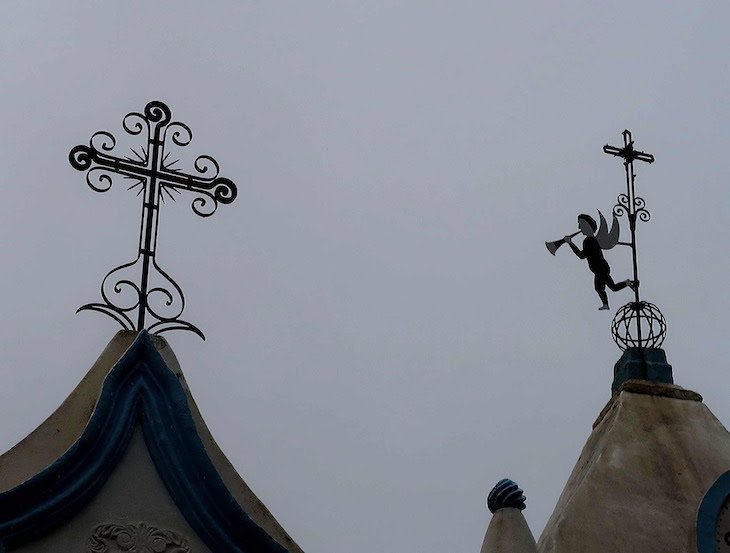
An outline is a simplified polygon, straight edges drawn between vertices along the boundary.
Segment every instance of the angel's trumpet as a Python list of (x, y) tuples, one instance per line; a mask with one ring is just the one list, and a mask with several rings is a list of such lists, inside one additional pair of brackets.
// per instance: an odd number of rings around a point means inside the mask
[[(565, 243), (565, 238), (558, 240), (550, 242), (544, 242), (550, 254), (555, 255), (555, 253), (560, 246)], [(578, 231), (570, 235), (571, 238), (581, 233), (581, 231)]]

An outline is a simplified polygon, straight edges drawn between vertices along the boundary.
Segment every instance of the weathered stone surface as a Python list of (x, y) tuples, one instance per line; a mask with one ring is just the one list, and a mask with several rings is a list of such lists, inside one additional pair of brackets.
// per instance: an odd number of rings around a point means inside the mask
[(58, 409), (24, 439), (8, 451), (0, 456), (0, 492), (17, 486), (54, 462), (78, 439), (88, 422), (100, 393), (104, 379), (109, 371), (134, 341), (137, 333), (130, 331), (119, 331), (110, 342), (85, 376)]
[(514, 508), (502, 508), (495, 512), (488, 527), (481, 549), (481, 553), (536, 553), (537, 549), (535, 540), (520, 509)]
[[(168, 529), (178, 535), (184, 536), (189, 543), (191, 550), (197, 553), (212, 553), (199, 538), (181, 514), (168, 494), (147, 451), (141, 430), (137, 430), (125, 455), (100, 492), (85, 508), (64, 525), (37, 540), (13, 550), (19, 553), (47, 553), (88, 552), (90, 548), (90, 539), (101, 524), (135, 524), (142, 522), (149, 526)], [(110, 548), (107, 553), (117, 553), (116, 549)], [(147, 553), (143, 548), (139, 553)]]
[(254, 522), (264, 530), (291, 553), (304, 553), (300, 547), (289, 535), (279, 523), (270, 511), (241, 477), (215, 441), (204, 420), (191, 394), (174, 353), (165, 339), (159, 336), (153, 336), (158, 351), (170, 369), (176, 374), (188, 397), (188, 405), (193, 417), (200, 439), (225, 484), (238, 503)]
[(701, 395), (694, 391), (685, 389), (677, 385), (671, 384), (660, 383), (644, 380), (631, 379), (626, 381), (621, 384), (617, 393), (615, 393), (600, 413), (593, 425), (593, 429), (600, 423), (607, 413), (611, 410), (618, 399), (621, 392), (625, 391), (633, 393), (665, 397), (682, 400), (702, 402), (703, 399)]
[(613, 397), (589, 438), (538, 543), (539, 553), (595, 553), (640, 551), (644, 553), (695, 553), (695, 519), (698, 506), (704, 494), (716, 479), (730, 467), (730, 434), (705, 406), (691, 393), (676, 386), (626, 382), (624, 389)]

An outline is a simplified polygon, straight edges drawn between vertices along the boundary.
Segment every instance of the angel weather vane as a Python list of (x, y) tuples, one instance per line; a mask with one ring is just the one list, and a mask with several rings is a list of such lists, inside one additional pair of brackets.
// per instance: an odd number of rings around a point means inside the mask
[[(598, 310), (608, 310), (609, 306), (606, 287), (615, 292), (627, 287), (635, 288), (639, 284), (630, 278), (616, 284), (610, 274), (610, 267), (601, 250), (608, 250), (619, 244), (626, 244), (618, 241), (619, 231), (618, 220), (615, 213), (610, 231), (605, 218), (599, 209), (600, 227), (596, 223), (595, 219), (587, 214), (579, 214), (577, 219), (579, 231), (570, 235), (567, 235), (561, 240), (546, 244), (549, 250), (553, 255), (559, 246), (566, 242), (579, 259), (586, 259), (590, 270), (594, 275), (594, 287), (602, 302)], [(572, 238), (581, 233), (585, 236), (582, 250), (572, 243)]]
[[(651, 217), (644, 200), (635, 193), (635, 175), (633, 162), (636, 160), (648, 163), (654, 163), (654, 156), (634, 149), (634, 142), (629, 131), (623, 130), (624, 144), (622, 148), (605, 145), (603, 151), (608, 154), (622, 158), (625, 169), (627, 192), (619, 195), (613, 210), (613, 220), (610, 230), (603, 215), (599, 210), (600, 227), (590, 215), (582, 214), (578, 216), (579, 231), (556, 241), (545, 243), (548, 250), (553, 256), (562, 243), (568, 243), (572, 250), (579, 258), (587, 260), (589, 268), (594, 275), (595, 288), (602, 302), (599, 310), (609, 309), (606, 287), (615, 292), (628, 287), (634, 292), (634, 301), (626, 304), (617, 311), (611, 326), (613, 339), (622, 350), (631, 347), (659, 347), (663, 341), (666, 333), (666, 321), (656, 305), (640, 300), (637, 255), (636, 226), (637, 221), (648, 222)], [(632, 255), (633, 277), (615, 284), (610, 274), (610, 267), (601, 251), (613, 248), (616, 244), (631, 247)], [(630, 232), (630, 242), (620, 242), (618, 217), (627, 216)], [(582, 251), (571, 242), (573, 237), (581, 233), (585, 235)]]
[(159, 100), (147, 104), (143, 113), (132, 112), (124, 116), (122, 126), (130, 136), (145, 135), (145, 142), (130, 149), (132, 156), (117, 157), (111, 154), (117, 144), (114, 136), (103, 130), (92, 135), (89, 145), (79, 145), (70, 150), (69, 163), (77, 170), (86, 172), (86, 182), (96, 192), (106, 192), (112, 187), (113, 179), (118, 176), (133, 181), (129, 189), (137, 189), (142, 198), (142, 210), (138, 254), (136, 259), (112, 269), (102, 281), (101, 294), (103, 302), (86, 304), (76, 311), (93, 310), (109, 315), (128, 330), (141, 330), (146, 327), (152, 332), (159, 333), (171, 330), (189, 330), (204, 339), (203, 333), (194, 325), (180, 318), (184, 309), (185, 301), (182, 289), (157, 263), (156, 256), (160, 203), (165, 201), (165, 195), (173, 201), (185, 190), (193, 193), (192, 210), (201, 217), (211, 216), (220, 204), (231, 204), (238, 194), (235, 184), (229, 179), (219, 176), (219, 165), (211, 156), (203, 155), (196, 157), (193, 173), (185, 173), (174, 167), (180, 159), (170, 159), (173, 149), (187, 146), (192, 139), (192, 131), (186, 124), (171, 121), (171, 110)]

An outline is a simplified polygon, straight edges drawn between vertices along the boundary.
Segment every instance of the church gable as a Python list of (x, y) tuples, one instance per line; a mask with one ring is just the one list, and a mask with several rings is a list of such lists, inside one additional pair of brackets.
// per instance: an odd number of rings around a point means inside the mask
[[(143, 473), (150, 472), (162, 484), (156, 497), (163, 496), (182, 516), (174, 528), (158, 527), (143, 519), (137, 519), (128, 512), (119, 520), (114, 519), (109, 506), (99, 507), (105, 516), (90, 528), (86, 540), (75, 546), (80, 551), (84, 547), (93, 552), (115, 551), (130, 545), (149, 543), (150, 551), (186, 552), (190, 541), (203, 543), (214, 552), (241, 552), (284, 553), (288, 550), (256, 524), (241, 507), (224, 483), (201, 440), (189, 407), (187, 395), (176, 374), (167, 367), (147, 332), (142, 332), (107, 375), (94, 411), (83, 432), (71, 447), (51, 465), (23, 483), (0, 494), (0, 551), (26, 550), (25, 546), (40, 539), (45, 542), (62, 527), (73, 524), (74, 516), (84, 518), (110, 487), (118, 486), (121, 495), (126, 484), (112, 484), (125, 469), (126, 459), (131, 458), (149, 468), (138, 468), (128, 476), (133, 480), (138, 473), (141, 479), (126, 501), (145, 506), (154, 502), (146, 492), (156, 484), (144, 484)], [(176, 531), (178, 527), (187, 526), (194, 532), (193, 540)], [(300, 551), (295, 545), (289, 551)]]

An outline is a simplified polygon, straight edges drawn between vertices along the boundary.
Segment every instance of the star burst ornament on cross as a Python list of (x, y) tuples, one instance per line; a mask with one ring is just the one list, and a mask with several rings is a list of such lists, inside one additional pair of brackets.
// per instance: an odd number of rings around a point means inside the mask
[(143, 113), (131, 112), (123, 118), (122, 126), (129, 135), (144, 137), (144, 143), (129, 149), (132, 155), (116, 156), (111, 153), (115, 148), (116, 140), (112, 134), (102, 130), (93, 134), (88, 145), (79, 145), (70, 150), (69, 163), (77, 170), (86, 172), (86, 183), (96, 192), (106, 192), (111, 188), (116, 176), (132, 181), (129, 190), (137, 189), (137, 195), (142, 197), (142, 210), (137, 259), (113, 268), (103, 279), (101, 287), (102, 302), (85, 304), (76, 311), (91, 310), (101, 312), (113, 318), (125, 329), (139, 331), (145, 328), (156, 334), (171, 330), (188, 330), (205, 339), (204, 334), (197, 327), (181, 318), (185, 305), (185, 299), (181, 288), (158, 264), (156, 258), (160, 205), (166, 197), (174, 201), (177, 195), (188, 192), (194, 196), (191, 207), (194, 213), (202, 217), (212, 216), (219, 204), (230, 204), (236, 199), (237, 188), (230, 179), (219, 176), (219, 165), (212, 157), (205, 155), (198, 156), (193, 163), (193, 172), (186, 173), (174, 167), (180, 159), (171, 159), (174, 150), (188, 145), (192, 139), (192, 131), (186, 124), (171, 121), (171, 110), (161, 101), (153, 101), (147, 104)]

